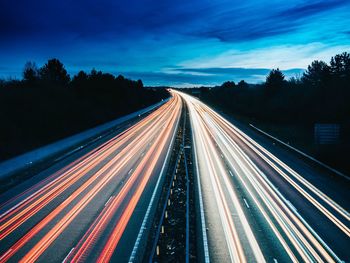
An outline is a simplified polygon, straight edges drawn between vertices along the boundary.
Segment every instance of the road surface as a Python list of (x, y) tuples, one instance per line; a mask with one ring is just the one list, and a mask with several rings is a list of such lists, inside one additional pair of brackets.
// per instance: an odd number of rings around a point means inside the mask
[(118, 261), (127, 262), (133, 250), (137, 249), (135, 242), (145, 215), (151, 203), (151, 198), (158, 185), (167, 156), (171, 146), (180, 116), (182, 104), (179, 96), (175, 95), (168, 102), (128, 129), (37, 183), (30, 186), (18, 186), (20, 193), (10, 198), (5, 194), (2, 198), (0, 208), (0, 262), (68, 262), (95, 261), (99, 262)]
[(319, 167), (311, 165), (298, 156), (291, 154), (285, 149), (276, 147), (269, 141), (228, 121), (209, 107), (191, 96), (172, 90), (173, 96), (168, 102), (146, 117), (121, 133), (46, 176), (32, 178), (1, 196), (0, 213), (0, 262), (110, 262), (132, 262), (140, 260), (137, 251), (141, 249), (143, 241), (147, 238), (147, 222), (152, 222), (152, 207), (157, 201), (157, 192), (162, 186), (162, 179), (182, 111), (182, 100), (187, 104), (190, 117), (200, 213), (196, 217), (201, 226), (197, 234), (202, 237), (203, 259), (207, 262), (336, 262), (350, 261), (350, 214), (349, 181), (343, 178), (332, 177)]
[[(218, 262), (337, 262), (350, 260), (350, 223), (349, 204), (350, 194), (349, 181), (344, 179), (342, 183), (323, 180), (323, 190), (315, 186), (319, 184), (317, 177), (322, 178), (319, 170), (311, 168), (301, 161), (297, 162), (298, 167), (293, 168), (273, 154), (268, 148), (263, 146), (200, 101), (186, 94), (178, 93), (183, 97), (188, 106), (192, 126), (195, 156), (199, 178), (198, 182), (203, 198), (204, 219), (202, 223), (207, 227), (202, 234), (208, 238), (207, 245), (209, 251), (207, 261)], [(332, 197), (328, 196), (327, 187), (331, 189), (337, 186), (336, 193), (332, 193)]]

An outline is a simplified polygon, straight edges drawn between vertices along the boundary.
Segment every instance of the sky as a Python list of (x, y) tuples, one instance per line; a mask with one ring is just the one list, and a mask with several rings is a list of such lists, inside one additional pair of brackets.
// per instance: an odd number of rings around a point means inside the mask
[(25, 62), (34, 61), (41, 67), (49, 58), (59, 58), (72, 76), (80, 70), (89, 71), (93, 68), (118, 75), (122, 74), (133, 79), (142, 79), (145, 85), (189, 86), (217, 85), (227, 80), (239, 81), (243, 79), (251, 83), (263, 82), (269, 70), (277, 67), (283, 70), (287, 77), (300, 76), (305, 68), (314, 60), (323, 60), (327, 62), (336, 54), (350, 50), (350, 0), (244, 0), (98, 0), (62, 0), (58, 1), (36, 0), (0, 0), (0, 78), (20, 78)]

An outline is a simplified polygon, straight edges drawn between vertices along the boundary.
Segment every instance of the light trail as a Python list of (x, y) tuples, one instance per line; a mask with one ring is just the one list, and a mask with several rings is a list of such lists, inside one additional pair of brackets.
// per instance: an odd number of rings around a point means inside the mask
[[(204, 123), (200, 119), (199, 115), (196, 112), (196, 108), (190, 105), (189, 109), (191, 117), (196, 143), (198, 145), (197, 154), (199, 158), (203, 158), (203, 162), (199, 162), (200, 173), (204, 173), (205, 170), (210, 179), (213, 189), (215, 199), (217, 204), (229, 251), (230, 257), (233, 262), (247, 262), (247, 257), (245, 251), (250, 250), (250, 254), (254, 255), (256, 261), (265, 262), (265, 260), (260, 248), (254, 236), (235, 194), (230, 187), (228, 188), (220, 183), (220, 177), (226, 173), (219, 156), (220, 156), (215, 149), (212, 141), (208, 139), (209, 135)], [(238, 214), (240, 225), (243, 227), (249, 246), (242, 247), (241, 238), (238, 234), (236, 225), (231, 215), (233, 213), (230, 209), (224, 193), (224, 189), (229, 192), (229, 197), (235, 208), (234, 212)], [(225, 176), (223, 180), (228, 180)]]
[[(78, 249), (76, 249), (75, 254), (71, 261), (74, 262), (82, 262), (91, 248), (93, 244), (99, 237), (102, 231), (106, 228), (108, 223), (110, 223), (113, 216), (120, 206), (125, 197), (130, 191), (136, 180), (140, 180), (140, 176), (142, 179), (136, 191), (116, 226), (100, 256), (101, 260), (110, 259), (116, 246), (137, 203), (145, 187), (160, 156), (174, 125), (178, 118), (179, 115), (173, 115), (168, 123), (164, 128), (162, 133), (152, 145), (140, 163), (136, 168), (127, 182), (119, 193), (117, 197), (113, 199), (107, 209), (103, 211), (91, 230), (89, 235), (83, 237), (79, 243)], [(173, 112), (177, 114), (177, 110)]]
[[(253, 153), (285, 181), (284, 187), (291, 188), (298, 193), (318, 211), (348, 237), (350, 236), (349, 225), (349, 212), (278, 158), (247, 135), (200, 101), (188, 95), (179, 92), (186, 102), (190, 112), (196, 146), (196, 153), (201, 181), (208, 177), (207, 183), (203, 183), (202, 190), (211, 189), (211, 195), (214, 195), (221, 221), (221, 227), (227, 243), (231, 261), (236, 262), (244, 262), (246, 257), (251, 261), (263, 262), (265, 253), (269, 254), (270, 251), (260, 250), (260, 240), (256, 237), (257, 231), (249, 222), (246, 215), (250, 209), (245, 198), (238, 198), (232, 179), (239, 182), (239, 187), (250, 197), (250, 205), (254, 204), (291, 261), (341, 262), (341, 260), (332, 249), (302, 215), (292, 204), (293, 200), (287, 200), (282, 193), (267, 176), (254, 162), (247, 153)], [(230, 224), (234, 227), (241, 226), (245, 231), (228, 231)], [(208, 219), (213, 211), (207, 211)], [(242, 250), (238, 249), (237, 244), (241, 244)], [(214, 233), (215, 237), (221, 233)]]
[(171, 127), (173, 127), (178, 119), (179, 115), (175, 114), (170, 119), (169, 125), (167, 125), (161, 135), (151, 148), (147, 153), (145, 157), (141, 163), (136, 169), (134, 173), (136, 175), (142, 175), (142, 180), (123, 213), (120, 219), (114, 228), (107, 241), (107, 242), (98, 258), (97, 262), (109, 262), (112, 256), (113, 252), (117, 245), (126, 226), (126, 222), (128, 222), (145, 187), (147, 182), (151, 176), (158, 159), (159, 158), (168, 138), (171, 136), (172, 131)]
[[(113, 216), (126, 206), (119, 221), (118, 225), (122, 224), (123, 228), (118, 228), (119, 237), (123, 234), (123, 230), (127, 225), (137, 203), (152, 176), (157, 176), (154, 172), (166, 150), (165, 146), (170, 140), (177, 124), (181, 111), (181, 101), (176, 94), (172, 99), (121, 134), (109, 140), (99, 147), (30, 188), (2, 205), (1, 209), (6, 207), (0, 218), (0, 238), (4, 240), (17, 230), (22, 228), (23, 223), (34, 217), (45, 208), (52, 205), (53, 201), (66, 194), (66, 198), (51, 211), (36, 223), (6, 251), (0, 256), (0, 262), (6, 262), (23, 250), (24, 246), (30, 248), (19, 262), (34, 262), (39, 259), (46, 250), (50, 248), (58, 237), (64, 234), (77, 217), (97, 200), (101, 195), (106, 187), (117, 181), (122, 182), (122, 187), (118, 191), (118, 183), (114, 186), (116, 193), (105, 205), (91, 225), (86, 235), (82, 235), (82, 239), (87, 239), (79, 243), (64, 260), (69, 260), (73, 256), (80, 255), (80, 248), (86, 248), (85, 252), (96, 244), (90, 241), (103, 232)], [(113, 240), (113, 251), (117, 242)], [(38, 240), (38, 234), (43, 236)], [(109, 248), (109, 254), (114, 253)], [(131, 198), (130, 193), (135, 191)]]
[(80, 158), (78, 163), (63, 173), (57, 178), (52, 181), (44, 180), (44, 182), (49, 182), (44, 186), (42, 181), (38, 184), (43, 187), (34, 193), (2, 214), (0, 222), (0, 241), (4, 238), (32, 216), (39, 211), (63, 192), (93, 169), (111, 154), (122, 146), (140, 130), (146, 128), (144, 122), (138, 124), (128, 133), (124, 133), (120, 136), (118, 136), (118, 141), (115, 143), (115, 139), (111, 139), (96, 151), (90, 155), (88, 154), (85, 159)]
[[(82, 262), (87, 261), (108, 262), (117, 258), (116, 252), (129, 226), (139, 219), (139, 226), (149, 206), (145, 205), (144, 214), (135, 220), (137, 207), (141, 200), (151, 200), (150, 188), (161, 179), (159, 174), (169, 153), (169, 148), (181, 115), (182, 99), (187, 103), (191, 122), (195, 161), (201, 199), (201, 213), (202, 231), (206, 262), (213, 258), (217, 261), (246, 262), (288, 261), (297, 262), (342, 262), (325, 232), (320, 234), (318, 224), (305, 215), (304, 206), (309, 209), (345, 242), (350, 240), (350, 215), (347, 210), (290, 166), (210, 108), (193, 97), (173, 90), (173, 97), (165, 104), (126, 130), (14, 197), (0, 205), (0, 262), (33, 262), (47, 259), (47, 255), (54, 255), (57, 244), (65, 237), (70, 237), (72, 228), (80, 224), (79, 218), (89, 215), (80, 230), (76, 232), (69, 242), (60, 245), (65, 249), (57, 258), (66, 262)], [(130, 239), (130, 253), (136, 254), (132, 246), (137, 237)], [(267, 242), (260, 232), (261, 228), (269, 237)], [(216, 239), (220, 239), (220, 246), (215, 245)]]

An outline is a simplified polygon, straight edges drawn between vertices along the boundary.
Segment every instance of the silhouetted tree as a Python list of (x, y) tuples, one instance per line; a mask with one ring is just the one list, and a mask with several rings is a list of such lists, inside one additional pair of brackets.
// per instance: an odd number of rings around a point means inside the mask
[(63, 85), (67, 85), (70, 80), (70, 78), (63, 64), (57, 59), (50, 59), (40, 70), (40, 76), (42, 80), (56, 84)]
[(296, 85), (300, 85), (302, 82), (301, 78), (293, 76), (293, 77), (290, 78), (288, 82), (289, 86), (291, 87), (295, 87)]
[(143, 84), (142, 80), (140, 79), (138, 80), (137, 81), (137, 87), (139, 88), (143, 88), (144, 87)]
[(79, 71), (77, 75), (74, 76), (71, 82), (71, 85), (76, 91), (81, 92), (85, 89), (83, 88), (87, 88), (88, 84), (89, 76), (83, 71)]
[[(135, 81), (119, 76), (117, 80), (113, 74), (104, 73), (95, 69), (88, 73), (83, 71), (78, 72), (69, 82), (69, 77), (62, 63), (56, 59), (48, 61), (40, 70), (39, 77), (35, 63), (27, 63), (23, 72), (23, 80), (0, 79), (0, 118), (5, 129), (0, 129), (0, 160), (16, 155), (84, 130), (114, 119), (122, 115), (141, 109), (168, 97), (168, 92), (164, 89), (148, 89), (144, 88), (141, 80)], [(29, 81), (35, 77), (39, 78), (33, 83), (39, 88), (26, 88), (31, 86)], [(70, 88), (59, 88), (63, 86)]]
[(37, 66), (35, 62), (30, 62), (30, 61), (25, 64), (23, 72), (23, 80), (29, 83), (32, 83), (38, 80), (39, 75), (39, 71)]
[(232, 81), (228, 81), (224, 82), (221, 86), (223, 88), (228, 88), (226, 89), (234, 88), (236, 86), (234, 82)]
[(247, 83), (243, 80), (242, 80), (236, 85), (240, 88), (248, 88), (249, 87), (248, 83)]
[(329, 80), (330, 74), (330, 68), (325, 62), (316, 60), (309, 65), (307, 69), (303, 74), (302, 80), (305, 84), (310, 86), (317, 87), (324, 86), (327, 82)]
[(88, 75), (83, 71), (79, 71), (78, 74), (73, 77), (72, 82), (83, 82), (88, 81)]
[(350, 54), (346, 52), (339, 54), (331, 58), (330, 65), (330, 69), (333, 76), (337, 78), (344, 79), (349, 79), (350, 77)]
[(90, 73), (89, 75), (89, 79), (92, 80), (101, 78), (102, 75), (102, 71), (98, 71), (94, 68), (93, 68)]
[(276, 69), (272, 69), (268, 75), (267, 74), (265, 86), (268, 93), (273, 93), (281, 89), (283, 86), (285, 82), (285, 77), (283, 73), (278, 68)]
[(122, 75), (118, 75), (118, 78), (117, 76), (116, 80), (121, 83), (125, 81), (125, 79)]

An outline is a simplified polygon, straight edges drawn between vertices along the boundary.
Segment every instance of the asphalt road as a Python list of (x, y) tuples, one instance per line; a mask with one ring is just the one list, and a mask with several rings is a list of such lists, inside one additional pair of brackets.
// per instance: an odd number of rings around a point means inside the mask
[(0, 262), (139, 262), (138, 252), (147, 236), (147, 223), (152, 221), (152, 207), (157, 201), (157, 194), (162, 185), (163, 174), (180, 117), (183, 98), (188, 107), (192, 129), (193, 143), (199, 200), (200, 214), (196, 217), (202, 226), (197, 233), (203, 237), (203, 260), (215, 262), (333, 262), (350, 261), (350, 195), (349, 180), (336, 176), (281, 147), (277, 146), (268, 139), (238, 124), (233, 124), (203, 103), (188, 95), (173, 90), (173, 98), (152, 113), (102, 144), (94, 144), (80, 153), (63, 160), (44, 172), (26, 181), (1, 195), (0, 214)]
[(204, 220), (202, 222), (206, 228), (202, 234), (209, 240), (203, 246), (208, 248), (208, 261), (217, 262), (338, 262), (350, 260), (350, 189), (349, 180), (337, 177), (304, 160), (299, 156), (277, 147), (265, 138), (237, 127), (207, 106), (189, 95), (178, 93), (184, 98), (188, 106), (192, 126), (195, 154), (199, 177), (198, 181), (203, 199)]
[(90, 261), (106, 262), (111, 261), (128, 262), (132, 252), (138, 249), (136, 241), (146, 214), (152, 204), (152, 197), (157, 189), (171, 145), (179, 119), (182, 105), (180, 98), (176, 95), (165, 104), (137, 123), (111, 139), (89, 151), (74, 161), (55, 165), (56, 171), (44, 176), (35, 177), (1, 196), (0, 215), (0, 262), (73, 262)]

